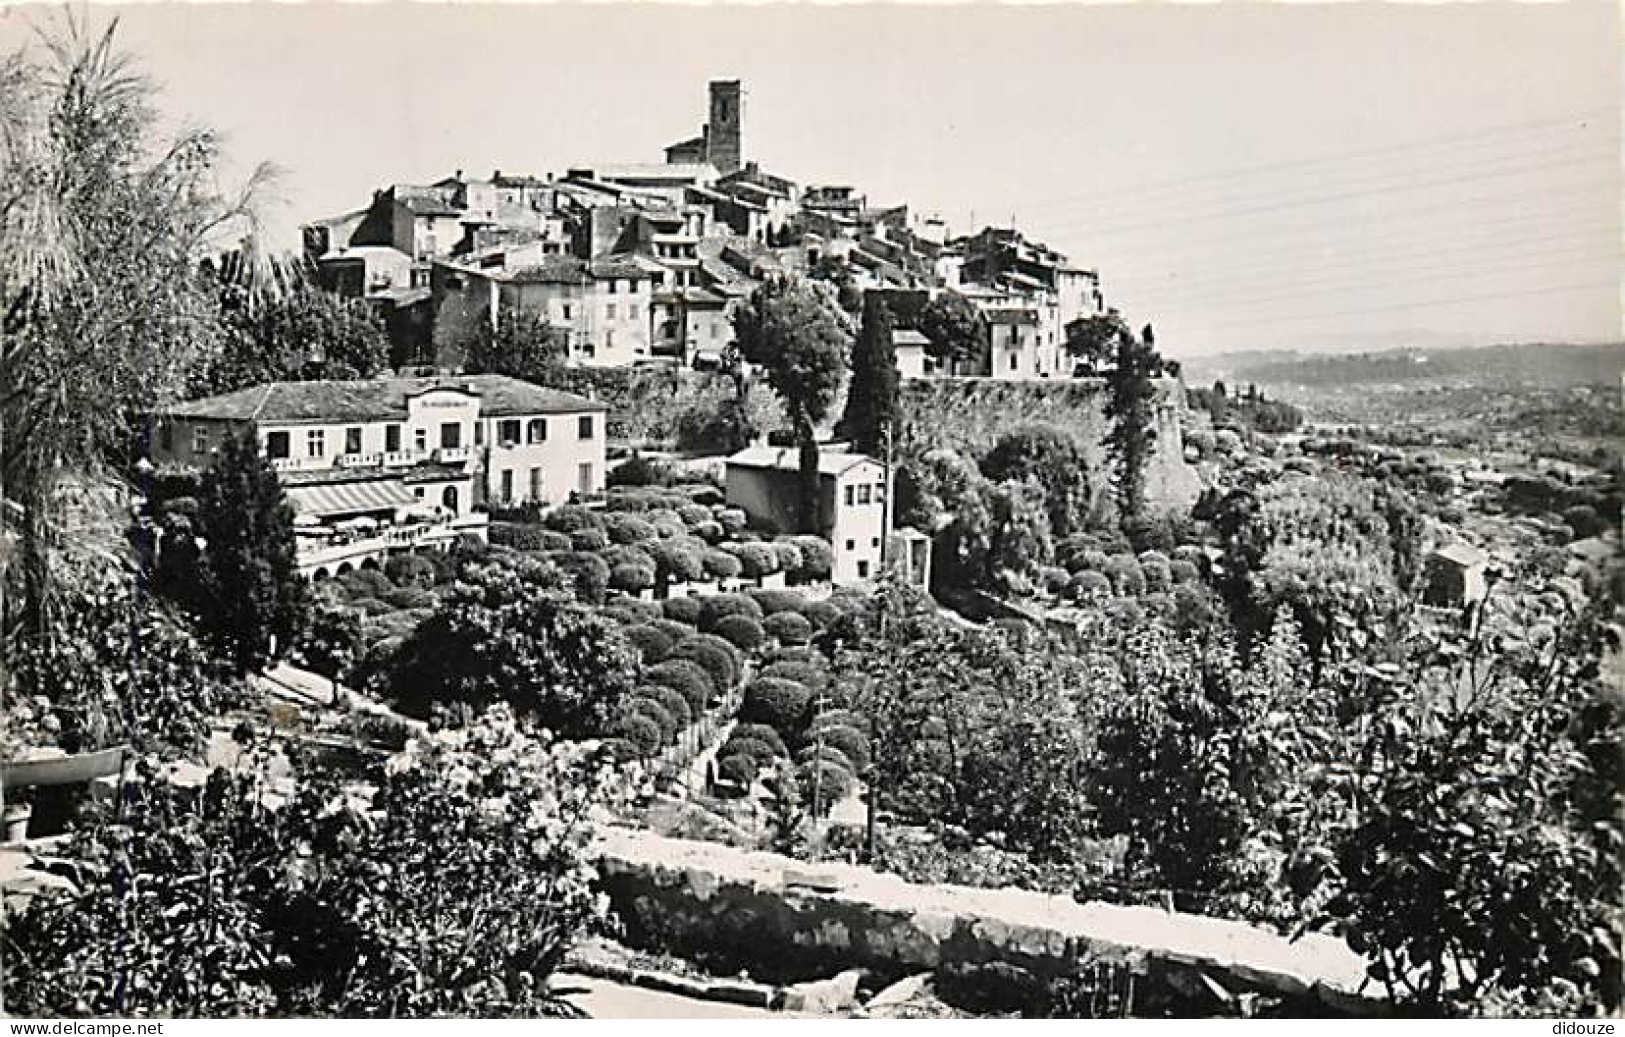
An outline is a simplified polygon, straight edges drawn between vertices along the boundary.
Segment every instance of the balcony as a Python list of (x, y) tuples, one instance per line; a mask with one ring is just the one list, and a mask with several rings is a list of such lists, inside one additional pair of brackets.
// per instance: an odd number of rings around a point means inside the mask
[(433, 460), (437, 463), (450, 465), (463, 464), (470, 460), (473, 455), (472, 448), (464, 446), (456, 447), (441, 447), (433, 450)]
[(365, 467), (375, 467), (381, 464), (383, 454), (376, 453), (349, 453), (338, 455), (335, 459), (334, 463), (336, 467), (344, 468)]
[(381, 564), (383, 559), (392, 554), (432, 548), (447, 549), (461, 536), (470, 534), (485, 538), (489, 522), (488, 514), (477, 512), (469, 515), (435, 521), (421, 521), (388, 525), (371, 532), (352, 534), (333, 529), (317, 530), (301, 535), (297, 548), (297, 566), (302, 575), (312, 576), (320, 569), (327, 575), (336, 575), (339, 567), (346, 564), (353, 569), (369, 561)]

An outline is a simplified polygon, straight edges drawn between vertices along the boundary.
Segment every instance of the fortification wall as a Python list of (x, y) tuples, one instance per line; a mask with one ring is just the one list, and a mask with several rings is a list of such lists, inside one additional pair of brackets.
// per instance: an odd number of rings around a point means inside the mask
[[(904, 439), (953, 448), (976, 458), (987, 452), (1002, 435), (1025, 424), (1044, 423), (1068, 429), (1078, 436), (1093, 471), (1106, 472), (1108, 465), (1103, 440), (1110, 426), (1105, 414), (1107, 388), (1104, 379), (1009, 381), (975, 378), (906, 379), (902, 388)], [(1155, 410), (1155, 445), (1147, 470), (1147, 497), (1152, 506), (1162, 511), (1189, 508), (1203, 487), (1196, 470), (1185, 462), (1180, 417), (1185, 407), (1184, 387), (1177, 379), (1158, 380)], [(1096, 493), (1106, 492), (1102, 478)]]
[(999, 963), (1039, 977), (1074, 973), (1101, 963), (1125, 966), (1181, 1001), (1206, 988), (1203, 977), (1232, 992), (1259, 991), (1320, 1006), (1319, 1010), (1369, 1015), (1380, 1007), (1364, 988), (1366, 962), (1339, 939), (1314, 933), (1294, 941), (1244, 924), (1147, 908), (1090, 903), (1024, 890), (915, 885), (893, 876), (845, 864), (808, 865), (782, 856), (613, 828), (601, 840), (599, 870), (629, 942), (708, 958), (770, 982), (805, 981), (860, 967), (892, 979), (924, 971)]

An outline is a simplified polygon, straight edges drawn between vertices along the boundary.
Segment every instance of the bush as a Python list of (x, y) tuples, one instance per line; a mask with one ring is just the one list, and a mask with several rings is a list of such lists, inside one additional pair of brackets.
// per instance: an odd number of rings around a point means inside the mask
[(1122, 596), (1135, 597), (1144, 592), (1144, 578), (1137, 560), (1127, 554), (1110, 556), (1102, 570), (1111, 582), (1116, 593)]
[(764, 543), (736, 543), (723, 545), (722, 549), (740, 560), (742, 575), (749, 579), (759, 579), (778, 571), (778, 556), (772, 545)]
[(714, 545), (720, 542), (726, 534), (720, 523), (713, 520), (707, 520), (694, 525), (689, 531), (709, 545)]
[(711, 483), (691, 483), (678, 487), (693, 503), (709, 507), (722, 504), (725, 500), (725, 494), (720, 487)]
[(766, 618), (763, 622), (764, 631), (780, 643), (787, 645), (807, 645), (813, 636), (813, 627), (811, 622), (801, 614), (789, 612), (780, 612)]
[(336, 578), (338, 582), (352, 599), (365, 598), (383, 598), (396, 589), (394, 584), (379, 571), (367, 569), (360, 569)]
[(675, 738), (679, 728), (676, 720), (657, 699), (632, 697), (627, 703), (626, 712), (633, 715), (645, 717), (655, 723), (659, 729), (662, 746), (671, 744)]
[(758, 723), (739, 723), (733, 728), (729, 739), (750, 739), (765, 743), (771, 747), (775, 755), (788, 758), (789, 752), (781, 735), (771, 726)]
[(744, 615), (730, 615), (718, 620), (712, 631), (730, 643), (741, 652), (749, 654), (757, 650), (766, 638), (761, 624), (751, 617)]
[(791, 589), (772, 589), (756, 588), (745, 592), (757, 604), (764, 616), (785, 612), (800, 613), (807, 603), (801, 592)]
[(670, 468), (662, 462), (651, 460), (638, 453), (634, 452), (630, 458), (621, 464), (609, 470), (606, 476), (606, 488), (627, 487), (660, 486), (668, 484), (671, 478)]
[(646, 623), (663, 618), (661, 603), (622, 595), (613, 595), (608, 600), (608, 605), (627, 612), (637, 617), (634, 622)]
[(701, 631), (711, 632), (723, 618), (730, 616), (743, 616), (755, 620), (762, 619), (762, 611), (756, 603), (747, 596), (740, 594), (718, 594), (700, 598), (700, 609), (697, 625)]
[(384, 598), (392, 605), (401, 609), (414, 609), (427, 608), (432, 609), (438, 602), (437, 596), (430, 590), (417, 586), (406, 586), (392, 591)]
[(869, 717), (850, 709), (829, 709), (817, 715), (810, 726), (810, 730), (839, 726), (851, 728), (866, 737), (871, 733), (872, 727)]
[(859, 774), (868, 767), (871, 759), (870, 742), (866, 735), (856, 728), (839, 724), (821, 724), (815, 723), (812, 728), (814, 741), (821, 739), (824, 745), (841, 751), (854, 767), (853, 774)]
[(641, 661), (646, 665), (654, 665), (666, 659), (675, 643), (671, 637), (661, 630), (651, 625), (644, 624), (629, 626), (622, 631), (626, 639), (638, 653)]
[(638, 759), (641, 754), (637, 745), (625, 738), (619, 737), (611, 737), (603, 740), (600, 744), (600, 751), (617, 763), (627, 763)]
[(562, 552), (547, 557), (569, 576), (575, 593), (580, 600), (593, 604), (602, 604), (610, 575), (609, 564), (596, 554), (583, 552)]
[(668, 598), (660, 604), (666, 618), (686, 624), (691, 627), (697, 627), (702, 608), (700, 599), (696, 597), (684, 596)]
[(722, 549), (713, 548), (705, 551), (703, 558), (703, 566), (705, 574), (716, 579), (733, 579), (740, 575), (743, 567), (740, 559)]
[(650, 546), (649, 550), (656, 564), (657, 575), (666, 581), (675, 582), (688, 582), (700, 579), (706, 574), (699, 553), (687, 544), (674, 540), (660, 540)]
[(669, 658), (645, 670), (642, 677), (645, 682), (669, 687), (680, 694), (688, 705), (692, 716), (698, 716), (705, 711), (716, 692), (715, 683), (705, 669), (691, 659), (675, 659)]
[(1038, 584), (1046, 593), (1057, 596), (1063, 593), (1068, 583), (1070, 575), (1066, 569), (1055, 566), (1038, 566), (1036, 573), (1036, 579)]
[(647, 698), (659, 703), (672, 718), (680, 730), (690, 725), (695, 718), (687, 701), (680, 692), (668, 686), (656, 684), (642, 684), (633, 689), (632, 698)]
[(653, 568), (631, 563), (623, 563), (614, 566), (610, 571), (607, 586), (612, 589), (632, 594), (636, 594), (655, 587), (655, 573)]
[(676, 509), (676, 513), (687, 527), (695, 527), (701, 523), (712, 520), (712, 513), (710, 508), (697, 504), (692, 503), (681, 505)]
[(658, 723), (644, 715), (628, 712), (616, 717), (611, 723), (607, 733), (612, 737), (624, 739), (635, 746), (640, 757), (648, 757), (658, 752), (663, 743), (662, 731)]
[(810, 646), (779, 646), (767, 652), (763, 657), (764, 664), (783, 662), (808, 663), (822, 671), (825, 664), (824, 656), (815, 648)]
[(826, 744), (822, 746), (812, 743), (804, 747), (797, 755), (797, 762), (804, 764), (810, 760), (817, 758), (837, 767), (850, 776), (856, 777), (858, 770), (854, 762), (840, 749)]
[(802, 555), (802, 561), (799, 568), (794, 574), (797, 582), (819, 582), (829, 580), (833, 563), (833, 549), (827, 540), (814, 534), (800, 534), (788, 539), (796, 546)]
[(396, 606), (382, 600), (370, 597), (361, 597), (353, 599), (350, 603), (350, 607), (369, 617), (380, 617), (389, 615), (397, 611)]
[(1169, 563), (1169, 573), (1171, 584), (1180, 585), (1198, 582), (1200, 576), (1198, 567), (1190, 562), (1182, 559), (1177, 559)]
[(782, 539), (772, 542), (771, 547), (776, 553), (779, 570), (789, 575), (797, 572), (803, 567), (804, 557), (800, 548), (794, 543), (786, 539)]
[(437, 569), (429, 559), (417, 554), (404, 554), (389, 557), (384, 563), (383, 572), (396, 586), (403, 589), (412, 588), (430, 589), (437, 584), (438, 578)]
[(1149, 561), (1142, 559), (1140, 565), (1145, 591), (1149, 593), (1155, 593), (1166, 592), (1172, 585), (1171, 564), (1165, 560), (1153, 559)]
[(738, 755), (749, 756), (759, 768), (769, 764), (775, 759), (775, 752), (772, 746), (764, 741), (732, 735), (718, 753), (723, 757)]
[(719, 693), (730, 689), (738, 682), (740, 661), (733, 646), (727, 641), (710, 634), (693, 634), (678, 642), (673, 649), (669, 659), (688, 659), (698, 664), (711, 677), (713, 684)]
[(1069, 582), (1068, 593), (1073, 600), (1083, 602), (1100, 600), (1111, 595), (1112, 589), (1110, 580), (1100, 572), (1089, 570), (1083, 570), (1074, 574)]
[(792, 681), (771, 677), (763, 677), (752, 681), (746, 690), (739, 714), (741, 721), (762, 723), (774, 728), (789, 741), (795, 741), (805, 726), (812, 699), (811, 693), (806, 686)]
[(722, 757), (717, 765), (717, 775), (719, 779), (734, 782), (748, 787), (754, 784), (758, 771), (757, 764), (753, 758), (743, 753)]
[(745, 530), (748, 524), (748, 518), (745, 512), (741, 509), (733, 507), (726, 507), (721, 509), (716, 513), (715, 518), (722, 526), (725, 532), (731, 536), (736, 536)]
[(835, 603), (826, 599), (808, 603), (801, 613), (809, 622), (815, 630), (825, 630), (840, 619), (844, 615), (844, 611)]
[(605, 517), (606, 526), (605, 530), (611, 542), (621, 545), (630, 545), (649, 542), (658, 539), (659, 534), (652, 523), (635, 515), (620, 513), (611, 513)]
[(563, 505), (550, 511), (544, 520), (544, 524), (547, 528), (563, 533), (572, 533), (587, 529), (602, 530), (605, 524), (603, 516), (596, 510), (579, 505)]
[(608, 539), (604, 531), (596, 529), (580, 529), (569, 534), (572, 550), (580, 552), (600, 552), (608, 546)]
[(819, 798), (818, 810), (826, 814), (833, 804), (846, 797), (854, 787), (854, 778), (848, 771), (824, 759), (816, 764), (810, 761), (803, 763), (797, 770), (797, 777), (804, 803), (810, 810), (813, 805), (813, 797), (816, 790)]
[(822, 690), (827, 686), (829, 679), (828, 672), (821, 663), (808, 660), (796, 661), (781, 660), (772, 662), (759, 671), (758, 676), (788, 680), (801, 684), (815, 693)]
[(544, 541), (544, 534), (550, 533), (540, 524), (492, 521), (488, 524), (487, 536), (491, 545), (508, 547), (522, 551), (543, 551), (553, 549)]

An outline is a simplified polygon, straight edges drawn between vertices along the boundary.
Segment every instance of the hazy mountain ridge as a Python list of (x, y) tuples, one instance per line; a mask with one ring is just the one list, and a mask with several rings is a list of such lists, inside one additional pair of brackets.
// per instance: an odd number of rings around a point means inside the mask
[(1205, 385), (1216, 379), (1241, 384), (1319, 388), (1393, 383), (1470, 384), (1488, 388), (1521, 386), (1554, 388), (1618, 383), (1625, 366), (1625, 342), (1591, 345), (1532, 343), (1438, 349), (1404, 348), (1332, 355), (1308, 355), (1293, 351), (1257, 351), (1188, 359), (1183, 365), (1186, 384)]

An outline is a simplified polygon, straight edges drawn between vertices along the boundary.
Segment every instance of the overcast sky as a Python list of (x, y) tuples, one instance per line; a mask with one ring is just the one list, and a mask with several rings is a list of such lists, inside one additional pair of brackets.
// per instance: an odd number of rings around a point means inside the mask
[[(382, 182), (432, 180), (457, 170), (543, 173), (594, 161), (659, 161), (663, 145), (698, 132), (710, 77), (746, 81), (746, 156), (799, 182), (853, 182), (879, 202), (941, 212), (957, 230), (1011, 221), (1101, 273), (1108, 296), (1134, 323), (1154, 322), (1162, 348), (1177, 355), (1267, 347), (1367, 346), (1620, 338), (1620, 28), (1612, 0), (1549, 4), (1129, 5), (1016, 7), (526, 6), (159, 5), (121, 8), (124, 41), (163, 85), (165, 110), (224, 129), (237, 160), (270, 160), (285, 169), (288, 224), (359, 207)], [(26, 13), (0, 12), (0, 41), (18, 41)]]

